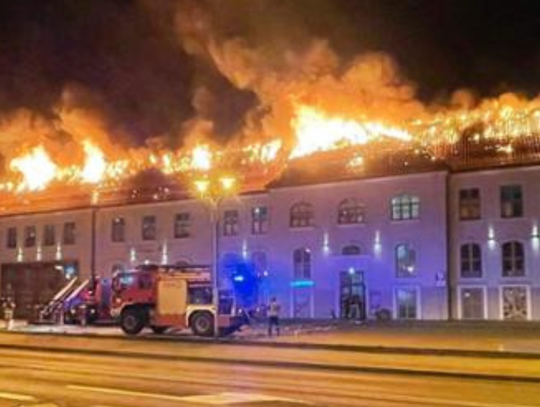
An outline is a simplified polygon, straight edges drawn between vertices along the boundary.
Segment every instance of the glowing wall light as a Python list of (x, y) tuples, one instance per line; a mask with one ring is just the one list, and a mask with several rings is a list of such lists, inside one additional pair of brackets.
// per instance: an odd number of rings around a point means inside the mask
[(379, 230), (378, 229), (375, 233), (373, 248), (374, 253), (377, 257), (378, 256), (381, 254), (382, 250), (381, 235)]
[(531, 243), (533, 251), (537, 253), (538, 252), (540, 251), (540, 236), (539, 229), (537, 224), (536, 224), (532, 226), (531, 237)]
[(314, 285), (314, 281), (310, 280), (295, 280), (290, 283), (290, 286), (293, 288), (302, 288), (313, 287)]
[(488, 229), (488, 247), (493, 250), (496, 246), (496, 242), (494, 229), (493, 226), (489, 226)]
[(42, 259), (42, 250), (41, 245), (38, 245), (36, 252), (36, 261), (41, 261)]
[(248, 257), (248, 245), (246, 240), (244, 238), (242, 245), (242, 257), (245, 259), (249, 258)]
[(167, 241), (165, 240), (162, 247), (162, 256), (161, 260), (162, 264), (168, 264), (169, 260), (168, 252), (168, 248)]
[(62, 259), (62, 248), (61, 244), (57, 244), (55, 255), (55, 259), (58, 260), (58, 261)]
[(133, 265), (135, 263), (137, 259), (136, 250), (135, 248), (131, 248), (130, 251), (130, 261)]
[(329, 235), (328, 232), (325, 232), (323, 238), (323, 244), (322, 249), (325, 254), (328, 254), (330, 251)]
[(17, 262), (22, 262), (24, 258), (23, 252), (22, 248), (19, 247), (17, 251)]

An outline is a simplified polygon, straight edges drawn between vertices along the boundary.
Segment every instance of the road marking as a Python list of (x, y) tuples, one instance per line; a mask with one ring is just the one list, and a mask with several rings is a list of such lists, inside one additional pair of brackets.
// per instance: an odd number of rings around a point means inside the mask
[(20, 406), (18, 407), (59, 407), (58, 405), (50, 403), (46, 403), (44, 404), (36, 404)]
[(205, 395), (189, 396), (183, 397), (183, 401), (199, 404), (214, 405), (221, 405), (245, 403), (264, 402), (284, 402), (302, 404), (312, 404), (302, 401), (261, 394), (249, 393), (238, 393), (226, 392), (210, 395)]
[[(142, 397), (173, 401), (189, 402), (198, 404), (215, 405), (238, 404), (238, 403), (279, 401), (302, 404), (312, 404), (303, 401), (277, 397), (263, 394), (245, 393), (228, 393), (230, 392), (206, 395), (178, 396), (154, 393), (150, 393), (110, 388), (73, 385), (67, 385), (66, 387), (71, 390), (83, 391), (126, 396)], [(96, 407), (108, 407), (106, 406), (93, 406)]]
[(182, 401), (184, 397), (180, 396), (169, 395), (154, 393), (147, 393), (143, 392), (133, 391), (111, 388), (107, 388), (87, 386), (71, 385), (67, 385), (66, 387), (71, 390), (85, 391), (106, 394), (114, 394), (119, 395), (141, 397), (152, 398), (171, 401)]
[(20, 394), (4, 392), (0, 392), (0, 398), (9, 400), (20, 401), (35, 401), (36, 399), (32, 396)]

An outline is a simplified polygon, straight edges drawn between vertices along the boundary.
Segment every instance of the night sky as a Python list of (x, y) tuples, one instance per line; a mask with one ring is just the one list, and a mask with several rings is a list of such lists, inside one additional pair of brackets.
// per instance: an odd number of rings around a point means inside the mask
[[(136, 144), (150, 136), (177, 131), (185, 120), (193, 116), (192, 98), (196, 86), (203, 83), (224, 101), (214, 105), (212, 114), (218, 122), (222, 137), (233, 131), (244, 111), (254, 103), (254, 94), (236, 89), (209, 64), (186, 53), (173, 23), (174, 12), (183, 1), (149, 0), (2, 0), (0, 6), (0, 116), (20, 107), (26, 107), (45, 115), (53, 115), (52, 108), (66, 85), (73, 84), (88, 89), (89, 103), (98, 105), (114, 123), (128, 130)], [(223, 8), (222, 35), (252, 38), (259, 42), (279, 37), (283, 44), (294, 43), (310, 37), (326, 38), (341, 57), (345, 58), (371, 51), (384, 51), (393, 56), (401, 68), (403, 74), (417, 85), (419, 95), (425, 102), (444, 98), (457, 88), (471, 88), (483, 97), (511, 90), (533, 96), (540, 92), (540, 8), (537, 1), (453, 0), (219, 0), (218, 4)]]

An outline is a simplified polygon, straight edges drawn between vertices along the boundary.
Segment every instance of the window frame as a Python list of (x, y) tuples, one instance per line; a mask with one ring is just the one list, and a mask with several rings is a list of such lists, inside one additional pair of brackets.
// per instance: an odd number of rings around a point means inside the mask
[(192, 221), (190, 212), (177, 212), (174, 217), (174, 229), (173, 233), (175, 239), (185, 239), (191, 237), (191, 227)]
[[(417, 277), (417, 253), (415, 248), (411, 244), (406, 242), (399, 243), (394, 247), (395, 273), (396, 278), (413, 278)], [(408, 270), (409, 265), (404, 268), (400, 266), (399, 249), (403, 246), (407, 251), (407, 257), (410, 262), (412, 259), (412, 265), (413, 269), (411, 273)], [(412, 253), (412, 258), (410, 257)], [(405, 270), (405, 272), (402, 271)]]
[[(479, 220), (482, 218), (481, 197), (481, 193), (480, 188), (476, 187), (469, 187), (465, 188), (461, 188), (459, 191), (458, 203), (459, 213), (459, 219), (462, 221), (470, 221)], [(466, 215), (464, 214), (464, 210), (468, 211)]]
[(76, 235), (77, 231), (76, 222), (74, 221), (68, 221), (63, 223), (63, 230), (62, 241), (64, 245), (75, 245), (77, 240), (77, 236)]
[(17, 249), (18, 245), (18, 230), (16, 226), (9, 226), (6, 231), (6, 248), (9, 249)]
[(391, 206), (390, 217), (392, 221), (404, 221), (415, 220), (420, 219), (421, 201), (418, 195), (402, 194), (394, 196), (391, 200)]
[(293, 266), (293, 280), (312, 280), (312, 255), (311, 250), (305, 247), (301, 247), (295, 249), (292, 254)]
[(56, 231), (56, 225), (52, 224), (46, 224), (43, 228), (43, 246), (46, 247), (50, 247), (55, 246), (57, 242)]
[(458, 288), (458, 317), (460, 320), (471, 321), (478, 320), (471, 318), (464, 318), (463, 295), (464, 290), (482, 290), (482, 299), (483, 315), (481, 320), (488, 320), (488, 308), (487, 287), (484, 285), (459, 285)]
[[(479, 278), (483, 278), (483, 257), (482, 248), (480, 244), (475, 242), (467, 242), (469, 243), (464, 243), (459, 246), (459, 252), (460, 278), (468, 279)], [(468, 265), (468, 275), (465, 271), (464, 264)], [(479, 270), (477, 271), (475, 267), (475, 263), (479, 263)], [(475, 250), (478, 250), (478, 257), (475, 256)], [(464, 249), (468, 252), (464, 253)], [(464, 254), (467, 256), (464, 259)]]
[(357, 225), (365, 223), (365, 205), (360, 203), (354, 198), (346, 198), (339, 203), (338, 207), (337, 220), (337, 224), (341, 226), (346, 225)]
[(269, 227), (269, 212), (267, 206), (256, 206), (251, 208), (251, 231), (252, 235), (263, 235), (268, 233)]
[(222, 235), (225, 237), (231, 237), (238, 236), (240, 228), (239, 229), (240, 218), (240, 214), (238, 209), (227, 209), (223, 211), (223, 215)]
[[(361, 246), (356, 244), (347, 244), (342, 247), (341, 251), (341, 255), (344, 256), (360, 256), (362, 253)], [(356, 249), (352, 251), (354, 252), (349, 251), (353, 248), (355, 248)]]
[[(500, 214), (501, 218), (505, 219), (520, 218), (524, 217), (524, 193), (523, 188), (521, 184), (507, 184), (500, 186)], [(508, 214), (506, 208), (510, 208)]]
[(144, 241), (153, 241), (157, 240), (157, 215), (144, 215), (141, 219), (141, 239)]
[(23, 244), (25, 248), (29, 248), (36, 247), (37, 241), (37, 229), (35, 225), (28, 225), (24, 227), (24, 229)]
[[(394, 315), (394, 319), (399, 320), (409, 321), (420, 320), (422, 319), (422, 310), (421, 291), (420, 287), (415, 285), (416, 286), (395, 286), (393, 295)], [(415, 292), (415, 314), (414, 318), (407, 317), (405, 318), (400, 317), (400, 309), (399, 296), (398, 294), (400, 290), (410, 290)]]
[(111, 242), (116, 243), (122, 243), (126, 241), (126, 221), (124, 217), (120, 216), (115, 216), (111, 221)]
[[(526, 259), (526, 251), (525, 246), (522, 242), (515, 240), (504, 242), (501, 246), (501, 276), (504, 278), (518, 278), (527, 276)], [(521, 259), (517, 257), (519, 253), (517, 253), (516, 248), (519, 248), (519, 251), (521, 251)], [(510, 248), (510, 254), (505, 253), (506, 246)], [(516, 267), (520, 261), (522, 266), (520, 269)], [(506, 264), (510, 263), (510, 268), (506, 268)], [(519, 273), (515, 274), (517, 270)]]
[(290, 208), (289, 213), (289, 228), (294, 229), (306, 228), (310, 228), (314, 226), (315, 220), (315, 213), (313, 205), (307, 202), (302, 201), (293, 204)]

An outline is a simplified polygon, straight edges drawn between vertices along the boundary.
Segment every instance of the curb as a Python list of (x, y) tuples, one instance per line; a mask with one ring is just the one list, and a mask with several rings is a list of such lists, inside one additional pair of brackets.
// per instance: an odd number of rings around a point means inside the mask
[(302, 370), (318, 370), (330, 372), (361, 373), (425, 377), (454, 378), (485, 381), (489, 380), (509, 382), (534, 383), (540, 383), (540, 377), (509, 375), (443, 371), (385, 367), (342, 365), (337, 365), (318, 363), (279, 361), (237, 360), (227, 358), (171, 355), (161, 354), (152, 354), (128, 351), (123, 352), (117, 351), (87, 349), (57, 348), (38, 346), (0, 344), (0, 349), (33, 352), (41, 352), (57, 354), (64, 353), (76, 355), (109, 356), (123, 358), (137, 358), (141, 359), (175, 361), (237, 365), (253, 367), (274, 368), (288, 368)]
[(157, 336), (137, 336), (133, 337), (122, 335), (103, 335), (87, 333), (43, 332), (1, 331), (0, 334), (18, 335), (22, 336), (27, 335), (81, 338), (111, 340), (121, 340), (141, 342), (188, 343), (214, 345), (247, 346), (253, 347), (285, 349), (319, 350), (362, 353), (385, 354), (421, 355), (430, 356), (499, 359), (540, 360), (540, 353), (528, 352), (460, 349), (444, 348), (429, 348), (399, 347), (366, 345), (326, 344), (303, 342), (298, 343), (284, 342), (272, 342), (265, 340), (213, 338), (207, 338), (183, 336), (161, 335)]

